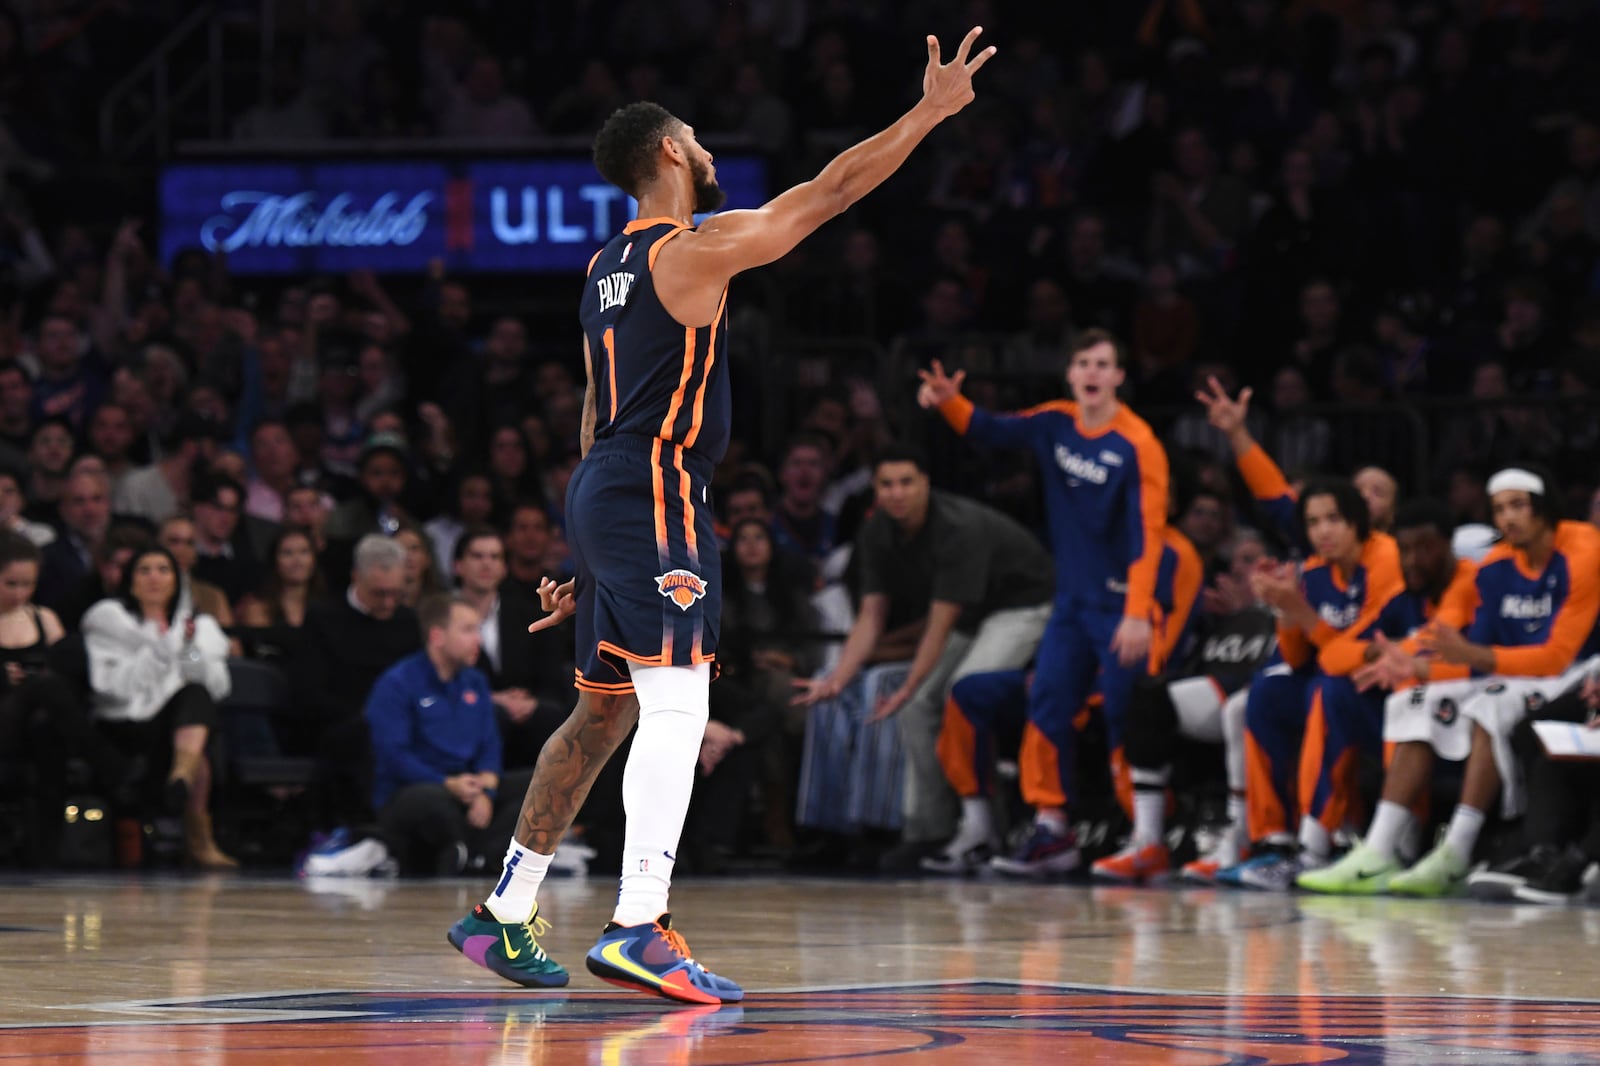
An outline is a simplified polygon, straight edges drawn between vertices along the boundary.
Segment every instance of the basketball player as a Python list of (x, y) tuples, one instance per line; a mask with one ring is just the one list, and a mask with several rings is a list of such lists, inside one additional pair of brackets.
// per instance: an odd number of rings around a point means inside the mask
[(556, 848), (601, 767), (638, 722), (623, 784), (626, 823), (621, 884), (614, 916), (585, 960), (591, 972), (610, 982), (690, 1003), (713, 1004), (742, 1000), (741, 987), (699, 966), (669, 919), (668, 890), (705, 725), (720, 606), (720, 576), (708, 484), (726, 446), (731, 418), (726, 352), (726, 290), (733, 275), (776, 260), (886, 179), (936, 126), (973, 100), (972, 76), (995, 54), (993, 46), (971, 54), (982, 27), (968, 32), (951, 63), (941, 63), (938, 39), (929, 36), (922, 100), (888, 129), (841, 154), (818, 175), (756, 210), (727, 212), (695, 227), (692, 217), (722, 204), (710, 153), (699, 145), (691, 128), (655, 104), (637, 102), (614, 113), (595, 139), (595, 162), (602, 175), (639, 201), (639, 216), (592, 259), (580, 307), (588, 382), (584, 414), (585, 456), (568, 486), (567, 511), (574, 563), (579, 704), (541, 752), (498, 883), (487, 900), (449, 930), (449, 941), (472, 960), (519, 985), (565, 986), (569, 975), (542, 948), (536, 894)]
[[(1168, 494), (1168, 465), (1165, 451), (1148, 425), (1117, 399), (1125, 377), (1125, 355), (1112, 336), (1093, 328), (1078, 336), (1066, 375), (1074, 400), (1050, 402), (1018, 413), (996, 414), (978, 409), (960, 392), (964, 371), (949, 376), (938, 361), (920, 373), (919, 405), (936, 409), (959, 434), (983, 448), (1029, 448), (1040, 461), (1057, 582), (1055, 602), (1038, 655), (1028, 701), (1029, 721), (1054, 745), (1062, 767), (1075, 765), (1075, 717), (1099, 679), (1112, 760), (1120, 760), (1126, 708), (1135, 680), (1163, 668), (1151, 661), (1152, 637), (1159, 612), (1153, 597), (1163, 550)], [(1024, 871), (1049, 858), (1057, 872), (1078, 861), (1070, 830), (1040, 812), (1031, 833), (1012, 862)]]

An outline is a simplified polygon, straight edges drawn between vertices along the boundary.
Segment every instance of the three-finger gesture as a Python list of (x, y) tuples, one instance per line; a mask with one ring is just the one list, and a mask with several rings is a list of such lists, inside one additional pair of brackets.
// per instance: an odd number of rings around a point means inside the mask
[(918, 371), (921, 382), (918, 390), (917, 401), (922, 408), (929, 409), (937, 407), (960, 393), (966, 374), (965, 370), (957, 370), (954, 375), (947, 375), (940, 360), (934, 359), (931, 364), (931, 369)]
[(1197, 391), (1195, 397), (1206, 408), (1208, 420), (1213, 427), (1230, 436), (1245, 429), (1252, 390), (1247, 387), (1241, 390), (1237, 398), (1230, 398), (1220, 382), (1214, 375), (1207, 379), (1207, 388)]
[(973, 46), (982, 31), (982, 26), (977, 26), (970, 30), (962, 41), (951, 63), (942, 64), (938, 38), (932, 35), (927, 36), (928, 60), (923, 82), (924, 100), (935, 109), (941, 119), (954, 115), (974, 99), (972, 77), (996, 52), (995, 46), (990, 46), (973, 56), (969, 55)]

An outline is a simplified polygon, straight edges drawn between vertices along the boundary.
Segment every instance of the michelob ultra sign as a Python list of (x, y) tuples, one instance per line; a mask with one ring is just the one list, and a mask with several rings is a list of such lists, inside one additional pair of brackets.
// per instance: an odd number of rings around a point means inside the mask
[[(341, 273), (362, 268), (382, 272), (421, 272), (437, 257), (453, 272), (582, 272), (595, 251), (637, 214), (635, 202), (599, 177), (588, 157), (571, 156), (518, 159), (453, 158), (437, 160), (369, 159), (316, 159), (281, 161), (195, 161), (170, 164), (162, 170), (160, 252), (167, 265), (182, 251), (195, 248), (225, 254), (232, 272), (259, 275)], [(716, 159), (717, 174), (731, 208), (758, 207), (766, 198), (766, 167), (759, 157), (733, 156)]]

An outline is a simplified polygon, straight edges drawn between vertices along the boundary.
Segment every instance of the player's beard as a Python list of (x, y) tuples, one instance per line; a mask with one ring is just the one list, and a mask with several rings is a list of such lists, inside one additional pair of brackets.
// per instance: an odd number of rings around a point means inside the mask
[(703, 161), (697, 161), (691, 165), (691, 172), (694, 183), (695, 200), (694, 213), (701, 214), (712, 212), (721, 208), (726, 200), (726, 194), (720, 187), (711, 173), (709, 165)]

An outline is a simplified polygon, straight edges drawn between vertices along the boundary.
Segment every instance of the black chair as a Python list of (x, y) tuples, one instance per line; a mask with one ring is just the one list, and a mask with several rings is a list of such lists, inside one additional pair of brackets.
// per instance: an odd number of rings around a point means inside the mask
[(288, 678), (282, 669), (270, 663), (234, 657), (228, 662), (232, 688), (229, 695), (219, 706), (224, 755), (218, 770), (219, 783), (228, 798), (218, 809), (218, 836), (226, 840), (232, 853), (254, 865), (289, 861), (308, 831), (301, 794), (312, 783), (316, 770), (315, 759), (280, 755), (273, 726), (276, 719), (297, 715)]

